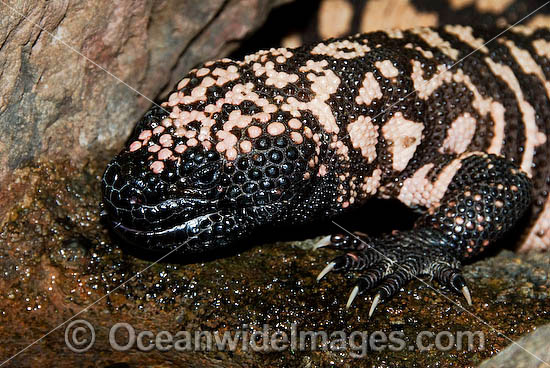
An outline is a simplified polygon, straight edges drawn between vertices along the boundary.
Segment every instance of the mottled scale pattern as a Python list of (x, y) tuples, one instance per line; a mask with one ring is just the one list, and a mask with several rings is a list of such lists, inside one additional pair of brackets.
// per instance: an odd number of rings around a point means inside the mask
[(465, 285), (459, 271), (461, 261), (479, 253), (504, 235), (523, 217), (529, 220), (521, 248), (547, 249), (550, 244), (550, 209), (547, 204), (550, 184), (549, 148), (550, 110), (550, 29), (518, 27), (485, 44), (504, 29), (475, 29), (469, 26), (449, 25), (438, 28), (381, 31), (326, 41), (293, 49), (280, 48), (257, 52), (239, 61), (224, 59), (205, 63), (188, 73), (165, 103), (153, 108), (140, 120), (125, 149), (109, 164), (103, 179), (104, 207), (115, 231), (128, 241), (144, 248), (177, 249), (180, 254), (204, 253), (231, 245), (265, 226), (313, 222), (368, 203), (370, 197), (395, 198), (422, 214), (413, 229), (361, 242), (348, 235), (333, 236), (324, 244), (349, 252), (330, 263), (330, 269), (359, 271), (359, 292), (378, 286), (378, 298), (388, 298), (414, 276), (428, 274), (459, 290)]

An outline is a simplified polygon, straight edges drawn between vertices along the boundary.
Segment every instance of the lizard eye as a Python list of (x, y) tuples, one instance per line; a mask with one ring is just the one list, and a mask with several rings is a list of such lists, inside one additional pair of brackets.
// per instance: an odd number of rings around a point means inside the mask
[(219, 163), (216, 162), (212, 162), (202, 166), (193, 173), (193, 177), (194, 181), (200, 184), (205, 185), (210, 185), (214, 183), (218, 179), (219, 175)]

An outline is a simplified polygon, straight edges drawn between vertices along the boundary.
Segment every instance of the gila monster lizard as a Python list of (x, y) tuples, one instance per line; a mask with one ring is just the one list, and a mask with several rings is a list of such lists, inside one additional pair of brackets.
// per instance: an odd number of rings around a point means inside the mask
[(291, 49), (273, 49), (246, 56), (242, 62), (225, 59), (208, 62), (190, 72), (161, 106), (153, 108), (140, 120), (126, 148), (108, 165), (102, 181), (105, 211), (115, 231), (129, 242), (141, 247), (168, 250), (178, 247), (179, 254), (195, 254), (227, 247), (264, 225), (300, 224), (331, 217), (366, 203), (370, 197), (395, 198), (421, 213), (413, 228), (372, 238), (338, 235), (324, 238), (318, 246), (330, 246), (346, 252), (329, 263), (319, 277), (330, 271), (354, 271), (360, 274), (347, 306), (356, 296), (376, 287), (376, 295), (370, 313), (417, 275), (428, 275), (457, 291), (462, 291), (470, 304), (472, 299), (460, 270), (461, 262), (477, 255), (502, 236), (524, 216), (530, 217), (530, 230), (523, 243), (535, 248), (546, 248), (550, 243), (549, 167), (550, 99), (550, 30), (517, 26), (488, 45), (484, 43), (497, 33), (461, 25), (361, 34)]

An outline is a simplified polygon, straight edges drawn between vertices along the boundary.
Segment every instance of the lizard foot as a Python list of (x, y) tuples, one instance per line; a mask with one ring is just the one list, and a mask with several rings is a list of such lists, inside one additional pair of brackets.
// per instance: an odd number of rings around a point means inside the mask
[(453, 290), (462, 293), (470, 306), (472, 301), (469, 290), (460, 270), (460, 262), (452, 255), (452, 249), (436, 240), (437, 236), (431, 232), (419, 231), (396, 232), (376, 239), (371, 239), (365, 236), (349, 235), (335, 235), (331, 237), (329, 243), (324, 237), (325, 246), (348, 252), (335, 258), (321, 271), (317, 278), (318, 281), (331, 271), (347, 272), (351, 271), (358, 273), (357, 282), (350, 295), (346, 304), (347, 309), (357, 296), (374, 289), (376, 293), (369, 314), (369, 318), (379, 303), (386, 301), (393, 296), (412, 279), (427, 275)]

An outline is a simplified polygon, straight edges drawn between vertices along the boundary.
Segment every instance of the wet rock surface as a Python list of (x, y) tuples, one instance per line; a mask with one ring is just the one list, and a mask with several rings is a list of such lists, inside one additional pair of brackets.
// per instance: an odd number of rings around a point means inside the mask
[[(550, 321), (550, 253), (515, 254), (508, 250), (466, 266), (465, 275), (470, 284), (475, 305), (468, 307), (460, 295), (431, 288), (432, 284), (415, 281), (397, 297), (379, 307), (371, 320), (367, 317), (373, 295), (358, 297), (349, 311), (343, 307), (354, 284), (353, 274), (328, 276), (318, 284), (314, 277), (337, 252), (328, 249), (310, 250), (316, 240), (286, 241), (337, 231), (326, 226), (281, 231), (244, 242), (238, 252), (230, 252), (222, 258), (198, 261), (174, 257), (155, 264), (160, 255), (120, 247), (120, 242), (111, 236), (100, 220), (98, 204), (100, 200), (99, 179), (106, 161), (106, 157), (79, 170), (68, 164), (39, 163), (27, 169), (21, 180), (31, 183), (33, 189), (22, 205), (9, 213), (8, 221), (1, 230), (0, 339), (10, 342), (2, 346), (2, 358), (7, 359), (52, 330), (58, 328), (12, 359), (7, 366), (34, 366), (53, 361), (59, 366), (100, 366), (135, 367), (147, 365), (236, 366), (276, 366), (282, 364), (293, 367), (342, 365), (392, 367), (476, 366), (510, 344), (508, 338), (515, 339)], [(302, 350), (299, 345), (278, 351), (269, 344), (265, 350), (261, 336), (252, 340), (261, 352), (240, 341), (233, 351), (206, 351), (205, 344), (186, 346), (200, 351), (153, 350), (145, 353), (135, 344), (129, 351), (117, 351), (109, 341), (111, 327), (120, 322), (129, 323), (137, 332), (149, 330), (156, 334), (168, 330), (173, 336), (179, 331), (206, 331), (211, 333), (264, 331), (264, 324), (270, 325), (266, 332), (284, 331), (290, 338), (292, 331), (325, 331), (332, 343), (340, 330), (348, 337), (356, 330), (355, 342), (340, 351), (334, 346), (322, 345), (313, 352), (308, 342)], [(95, 343), (88, 352), (76, 353), (67, 348), (64, 335), (68, 324), (59, 325), (75, 315), (93, 325), (96, 333)], [(422, 346), (433, 344), (438, 333), (445, 349), (449, 335), (455, 338), (460, 331), (477, 332), (472, 350), (419, 350), (415, 340), (420, 331), (428, 331)], [(401, 333), (407, 348), (392, 352), (387, 343), (370, 344), (359, 332), (370, 335), (377, 331)], [(121, 345), (128, 340), (126, 329), (116, 335)], [(369, 345), (362, 358), (353, 358), (363, 354), (361, 344)], [(341, 218), (342, 225), (356, 226)], [(376, 352), (381, 344), (388, 347)], [(479, 333), (484, 334), (481, 347)]]

